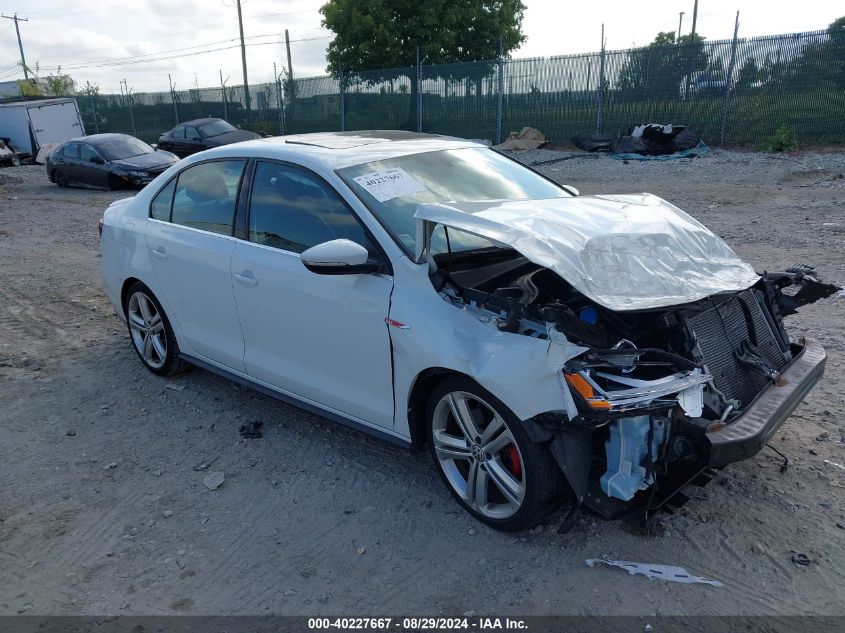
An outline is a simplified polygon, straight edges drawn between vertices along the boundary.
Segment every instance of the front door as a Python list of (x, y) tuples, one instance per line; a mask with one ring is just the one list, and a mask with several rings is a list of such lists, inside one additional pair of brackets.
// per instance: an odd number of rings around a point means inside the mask
[(289, 165), (267, 161), (257, 163), (253, 181), (248, 224), (248, 241), (239, 241), (232, 256), (233, 288), (245, 342), (244, 360), (247, 373), (261, 381), (376, 426), (393, 428), (393, 398), (390, 341), (386, 321), (393, 281), (389, 274), (320, 275), (306, 270), (299, 257), (302, 250), (333, 239), (347, 238), (365, 246), (373, 256), (384, 257), (354, 214), (330, 185), (312, 173)]

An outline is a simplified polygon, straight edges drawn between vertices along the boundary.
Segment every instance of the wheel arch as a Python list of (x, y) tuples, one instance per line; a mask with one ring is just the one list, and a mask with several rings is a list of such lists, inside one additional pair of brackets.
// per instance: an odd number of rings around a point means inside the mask
[(407, 416), (412, 445), (417, 449), (423, 448), (427, 443), (426, 421), (425, 417), (427, 404), (429, 397), (439, 383), (443, 380), (450, 377), (462, 377), (470, 380), (483, 389), (476, 379), (469, 375), (455, 370), (442, 367), (431, 367), (420, 372), (415, 378), (409, 391)]
[(127, 318), (126, 311), (127, 297), (129, 289), (136, 283), (140, 283), (149, 288), (142, 280), (135, 277), (129, 277), (122, 284), (120, 295), (120, 304), (123, 318)]

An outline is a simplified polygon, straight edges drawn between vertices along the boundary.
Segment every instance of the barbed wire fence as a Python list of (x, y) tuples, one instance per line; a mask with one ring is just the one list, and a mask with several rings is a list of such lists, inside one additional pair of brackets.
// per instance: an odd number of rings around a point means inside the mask
[(667, 45), (534, 59), (496, 59), (471, 63), (411, 66), (290, 80), (273, 68), (273, 82), (249, 85), (250, 106), (246, 102), (243, 86), (222, 84), (218, 87), (101, 95), (76, 95), (87, 133), (124, 132), (152, 142), (177, 123), (200, 117), (220, 117), (239, 127), (272, 134), (365, 129), (403, 129), (501, 141), (509, 132), (529, 125), (542, 130), (553, 142), (564, 143), (573, 136), (593, 133), (624, 134), (634, 125), (651, 122), (686, 124), (713, 145), (759, 145), (778, 128), (786, 125), (804, 145), (845, 143), (845, 32), (827, 30), (783, 35)]

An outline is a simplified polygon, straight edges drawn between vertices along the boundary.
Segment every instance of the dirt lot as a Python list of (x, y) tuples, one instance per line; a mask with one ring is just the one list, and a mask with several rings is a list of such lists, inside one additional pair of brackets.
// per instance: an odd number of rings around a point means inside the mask
[[(354, 614), (424, 613), (599, 614), (845, 614), (845, 469), (824, 461), (845, 464), (845, 299), (833, 296), (788, 319), (793, 332), (808, 331), (826, 346), (829, 356), (826, 377), (777, 435), (773, 445), (789, 457), (789, 469), (781, 475), (779, 458), (769, 450), (725, 470), (676, 515), (661, 514), (655, 533), (643, 536), (629, 524), (603, 522), (587, 514), (573, 533), (559, 536), (553, 523), (527, 534), (505, 535), (487, 529), (459, 510), (438, 478), (428, 456), (391, 447), (198, 370), (167, 382), (143, 370), (99, 286), (97, 220), (106, 204), (122, 194), (59, 189), (48, 183), (41, 166), (0, 171), (0, 614)], [(791, 157), (717, 151), (700, 160), (626, 164), (608, 158), (571, 160), (547, 166), (547, 173), (588, 193), (649, 191), (671, 200), (719, 233), (758, 269), (777, 269), (801, 262), (814, 263), (829, 281), (845, 284), (845, 154), (812, 153)], [(679, 565), (693, 573), (722, 580), (724, 588), (657, 582), (608, 568), (586, 568), (583, 559), (598, 557)], [(219, 490), (207, 491), (199, 465), (214, 461), (209, 470), (226, 472)], [(262, 420), (264, 438), (243, 440), (238, 426)], [(794, 550), (810, 557), (807, 567), (792, 562)], [(526, 160), (549, 158), (544, 152), (532, 152)]]

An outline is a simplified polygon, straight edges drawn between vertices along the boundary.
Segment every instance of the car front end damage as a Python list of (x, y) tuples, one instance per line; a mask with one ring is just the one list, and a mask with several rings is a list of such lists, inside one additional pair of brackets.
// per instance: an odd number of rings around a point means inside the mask
[[(443, 300), (501, 332), (549, 340), (549, 359), (560, 368), (561, 387), (569, 396), (565, 410), (543, 412), (523, 422), (533, 441), (547, 442), (575, 496), (575, 510), (583, 505), (610, 519), (658, 508), (692, 481), (706, 479), (708, 471), (756, 455), (822, 376), (826, 354), (818, 342), (805, 338), (790, 340), (782, 319), (802, 306), (835, 293), (839, 288), (821, 282), (811, 267), (798, 266), (781, 273), (754, 274), (720, 239), (692, 220), (694, 231), (684, 237), (668, 213), (657, 229), (651, 217), (647, 230), (608, 243), (605, 234), (582, 235), (582, 242), (567, 253), (551, 256), (549, 246), (569, 229), (558, 214), (555, 226), (535, 224), (531, 230), (511, 230), (488, 208), (479, 222), (465, 208), (448, 219), (442, 208), (418, 211), (422, 258), (428, 259), (431, 281)], [(451, 253), (434, 256), (427, 252), (435, 222), (446, 222), (511, 248), (482, 262)], [(618, 279), (609, 283), (561, 275), (562, 264), (593, 274), (586, 262), (601, 260), (614, 270)], [(707, 270), (714, 260), (703, 258), (691, 263), (684, 254), (708, 239), (716, 247), (719, 271)], [(652, 286), (653, 294), (632, 287), (629, 297), (615, 297), (611, 284), (631, 284), (636, 281)], [(650, 256), (654, 269), (641, 268), (635, 281), (630, 270)], [(668, 237), (679, 240), (680, 249), (667, 255)], [(684, 287), (695, 287), (687, 297), (682, 296)]]

